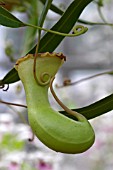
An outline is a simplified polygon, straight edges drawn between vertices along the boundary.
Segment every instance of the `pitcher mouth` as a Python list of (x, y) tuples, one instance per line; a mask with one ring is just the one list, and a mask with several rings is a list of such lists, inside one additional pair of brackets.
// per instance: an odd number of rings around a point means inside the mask
[[(66, 56), (61, 52), (58, 53), (54, 52), (49, 53), (51, 52), (45, 52), (43, 53), (38, 53), (38, 56), (43, 57), (49, 56), (50, 57), (57, 57), (61, 59), (65, 59), (63, 60), (66, 61)], [(32, 55), (35, 56), (35, 54)]]
[[(46, 52), (44, 53), (39, 53), (38, 52), (37, 57), (42, 57), (40, 58), (47, 57), (57, 57), (61, 59), (62, 61), (66, 61), (66, 56), (62, 55), (64, 54), (60, 52), (61, 53), (51, 52), (53, 53)], [(25, 56), (20, 58), (16, 61), (15, 68), (16, 69), (19, 64), (24, 61), (30, 58), (34, 59), (35, 54), (29, 54)]]

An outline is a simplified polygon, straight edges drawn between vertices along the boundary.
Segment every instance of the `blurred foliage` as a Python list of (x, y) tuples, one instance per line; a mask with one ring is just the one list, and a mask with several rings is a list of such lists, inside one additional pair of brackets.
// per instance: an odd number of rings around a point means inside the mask
[(3, 137), (0, 143), (0, 149), (2, 152), (2, 149), (10, 152), (13, 151), (14, 151), (17, 150), (15, 151), (19, 150), (19, 151), (24, 149), (25, 143), (24, 141), (17, 139), (17, 136), (12, 134), (7, 134), (7, 132), (4, 136), (3, 134)]

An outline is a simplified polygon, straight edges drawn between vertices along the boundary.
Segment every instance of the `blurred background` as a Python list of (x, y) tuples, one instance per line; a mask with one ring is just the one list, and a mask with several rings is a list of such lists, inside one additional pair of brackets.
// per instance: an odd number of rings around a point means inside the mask
[[(0, 170), (74, 170), (111, 170), (113, 166), (113, 120), (112, 111), (104, 115), (90, 121), (96, 133), (96, 140), (94, 145), (89, 150), (82, 154), (72, 155), (57, 153), (49, 149), (45, 146), (36, 138), (32, 143), (27, 140), (32, 136), (32, 132), (27, 123), (27, 109), (20, 107), (14, 107), (0, 103)], [(54, 85), (55, 92), (65, 105), (71, 108), (76, 108), (88, 105), (112, 93), (113, 91), (113, 75), (105, 75), (93, 78), (73, 86), (62, 86), (64, 80), (70, 80), (71, 82), (75, 82), (84, 78), (100, 73), (113, 70), (113, 26), (104, 25), (87, 25), (88, 31), (83, 35), (72, 38), (65, 38), (55, 51), (58, 52), (63, 52), (67, 59), (66, 63), (62, 67), (56, 77)], [(26, 54), (31, 47), (35, 44), (38, 35), (36, 31), (32, 30), (32, 28), (24, 28), (14, 29), (0, 26), (0, 79), (2, 79), (13, 66), (16, 60)], [(79, 18), (84, 20), (98, 23), (102, 22), (113, 23), (113, 0), (103, 0), (103, 6), (99, 7), (96, 0), (89, 4), (85, 9)], [(34, 23), (34, 24), (38, 22), (38, 17), (32, 18), (34, 15), (39, 17), (43, 7), (42, 3), (38, 2), (37, 5), (35, 0), (31, 2), (26, 0), (22, 5), (15, 4), (11, 4), (6, 8), (9, 10), (17, 17), (26, 22)], [(25, 94), (21, 81), (10, 85), (7, 92), (0, 90), (0, 100), (17, 103), (24, 104), (26, 105)], [(44, 26), (44, 27), (49, 28), (61, 17), (49, 10)], [(72, 1), (68, 0), (55, 0), (52, 2), (63, 10), (65, 10)], [(61, 110), (60, 106), (55, 101), (49, 91), (49, 97), (52, 107), (57, 110)]]

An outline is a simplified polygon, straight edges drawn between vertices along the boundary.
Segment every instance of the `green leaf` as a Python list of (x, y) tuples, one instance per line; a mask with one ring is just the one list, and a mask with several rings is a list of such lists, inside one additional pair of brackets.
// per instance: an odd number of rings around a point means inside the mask
[(19, 81), (20, 79), (18, 75), (18, 73), (15, 69), (14, 67), (12, 70), (11, 69), (1, 81), (0, 79), (0, 86), (3, 86), (5, 84), (9, 84)]
[[(109, 25), (109, 23), (100, 23), (92, 22), (80, 19), (78, 19), (77, 22), (88, 25)], [(60, 15), (63, 15), (64, 11), (63, 11), (59, 8), (53, 4), (52, 3), (50, 9), (54, 12)], [(45, 4), (46, 0), (39, 0), (44, 4)]]
[(11, 134), (6, 133), (3, 137), (2, 142), (0, 144), (0, 150), (4, 149), (3, 150), (13, 151), (17, 151), (18, 150), (19, 151), (23, 149), (25, 145), (25, 142), (17, 139), (17, 137)]
[[(24, 36), (23, 40), (24, 38), (23, 45), (22, 56), (23, 56), (27, 53), (30, 48), (34, 46), (35, 43), (34, 43), (36, 39), (37, 28), (27, 27), (26, 28)], [(34, 0), (32, 0), (30, 6), (29, 11), (29, 15), (28, 22), (33, 25), (37, 25), (38, 23), (38, 10), (37, 12), (38, 1)]]
[[(108, 96), (88, 106), (81, 108), (75, 109), (71, 109), (78, 112), (85, 116), (87, 119), (91, 119), (97, 117), (110, 111), (113, 110), (113, 94), (112, 94)], [(71, 116), (64, 111), (60, 111), (60, 113), (69, 117), (73, 119), (76, 119), (72, 116)]]
[[(52, 30), (58, 31), (60, 32), (69, 33), (78, 19), (83, 10), (92, 0), (77, 0), (72, 2), (63, 15), (59, 20), (52, 28)], [(46, 33), (42, 39), (41, 39), (39, 47), (39, 52), (53, 52), (64, 38), (63, 36), (58, 35), (50, 33)], [(13, 83), (19, 80), (17, 71), (13, 68), (4, 78), (2, 81), (1, 79), (1, 83), (8, 84)], [(34, 54), (36, 46), (27, 53), (29, 53)], [(13, 77), (13, 81), (11, 81), (11, 79)], [(10, 81), (8, 83), (8, 77)], [(12, 72), (12, 74), (8, 74), (11, 72)], [(11, 78), (9, 77), (11, 76)]]
[[(49, 9), (50, 9), (51, 4), (53, 0), (47, 0), (42, 11), (39, 21), (38, 26), (41, 27), (43, 26), (45, 19)], [(37, 53), (39, 49), (39, 45), (41, 37), (41, 30), (39, 30), (39, 34), (37, 46), (35, 52), (36, 53)]]
[(26, 26), (23, 22), (18, 19), (7, 10), (0, 6), (0, 24), (4, 26), (9, 27), (16, 28)]
[(111, 71), (107, 73), (110, 75), (113, 75), (113, 71)]
[(42, 27), (46, 17), (47, 13), (50, 8), (51, 4), (53, 0), (46, 0), (45, 5), (40, 18), (39, 22), (39, 26)]
[[(68, 33), (69, 33), (72, 28), (76, 22), (79, 16), (83, 10), (85, 6), (86, 6), (93, 0), (75, 0), (77, 1), (73, 1), (61, 18), (52, 28), (52, 30)], [(113, 110), (113, 94), (110, 95), (88, 106), (82, 108), (74, 109), (72, 109), (84, 115), (87, 119), (91, 119), (101, 115), (112, 110)], [(65, 37), (61, 37), (61, 36), (49, 33), (46, 33), (44, 37), (41, 40), (39, 51), (40, 52), (47, 52), (45, 51), (53, 52), (63, 39)], [(18, 81), (19, 79), (17, 71), (13, 68), (4, 78), (1, 82), (3, 83), (0, 85), (13, 83), (14, 82)], [(74, 118), (69, 115), (64, 111), (60, 111), (60, 113), (65, 115), (74, 119)], [(35, 47), (29, 52), (30, 53), (34, 53), (35, 51)]]
[[(59, 20), (51, 29), (52, 30), (60, 32), (69, 33), (75, 24), (84, 8), (93, 0), (75, 0), (77, 1), (73, 1), (62, 16)], [(44, 37), (41, 39), (39, 47), (39, 52), (53, 52), (61, 42), (64, 38), (63, 36), (58, 35), (50, 33), (46, 33)], [(29, 52), (30, 53), (35, 53), (35, 50), (36, 46)]]
[[(50, 9), (54, 12), (60, 15), (61, 15), (65, 12), (63, 11), (57, 7), (53, 4), (51, 4)], [(44, 5), (46, 2), (46, 0), (40, 0)]]

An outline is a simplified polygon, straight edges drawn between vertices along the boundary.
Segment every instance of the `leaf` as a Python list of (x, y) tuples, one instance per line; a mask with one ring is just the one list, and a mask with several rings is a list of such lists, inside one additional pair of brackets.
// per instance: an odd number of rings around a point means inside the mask
[[(65, 32), (63, 31), (65, 30), (67, 34), (72, 28), (72, 26), (77, 20), (77, 19), (84, 8), (87, 4), (91, 2), (91, 0), (87, 1), (81, 0), (80, 1), (76, 1), (76, 2), (75, 6), (71, 7), (73, 6), (71, 5), (75, 3), (75, 1), (73, 2), (72, 3), (66, 11), (65, 13), (65, 17), (67, 14), (71, 14), (69, 12), (69, 11), (72, 12), (71, 15), (72, 16), (66, 17), (68, 18), (63, 17), (53, 26), (52, 30), (60, 31)], [(84, 115), (87, 119), (91, 119), (101, 115), (112, 110), (113, 110), (113, 94), (110, 95), (88, 106), (82, 108), (74, 109), (73, 110), (78, 112)], [(44, 37), (41, 40), (40, 48), (40, 52), (48, 51), (51, 52), (55, 50), (55, 49), (61, 41), (62, 41), (63, 37), (57, 35), (53, 35), (50, 33), (46, 33)], [(9, 84), (18, 81), (19, 79), (17, 71), (13, 68), (4, 78), (2, 81), (3, 84)], [(67, 115), (70, 117), (72, 116), (68, 115), (65, 111), (60, 111), (61, 114)], [(34, 53), (35, 49), (35, 47), (29, 52), (30, 53)], [(68, 24), (69, 24), (68, 30), (66, 27)], [(71, 19), (72, 18), (72, 23), (70, 23)], [(66, 29), (62, 31), (63, 28), (66, 28)], [(76, 5), (78, 5), (78, 9), (77, 7)], [(68, 12), (66, 15), (67, 10)], [(76, 9), (76, 10), (73, 9), (77, 8)], [(72, 15), (74, 16), (73, 18)], [(76, 19), (75, 17), (76, 15)]]
[[(83, 10), (92, 0), (76, 0), (72, 2), (63, 15), (59, 20), (51, 29), (57, 31), (67, 33), (69, 33), (73, 27)], [(46, 33), (42, 38), (40, 42), (39, 48), (39, 52), (53, 52), (61, 42), (64, 38), (63, 36), (58, 35), (50, 33)], [(14, 68), (11, 70), (14, 75), (10, 75), (14, 77), (13, 78), (14, 81), (10, 82), (13, 83), (17, 81), (18, 81), (18, 77), (17, 75), (19, 75), (15, 72), (17, 72)], [(36, 46), (27, 53), (29, 53), (34, 54), (35, 52)], [(5, 83), (5, 77), (2, 81), (1, 79), (2, 83), (6, 84)], [(9, 84), (7, 80), (7, 82), (9, 85), (10, 83), (9, 81)], [(8, 74), (6, 77), (8, 78)], [(16, 77), (17, 76), (17, 79)], [(10, 77), (9, 78), (10, 80)], [(15, 77), (15, 80), (14, 78)]]
[[(100, 23), (92, 22), (80, 19), (78, 19), (77, 22), (88, 25), (107, 25), (110, 23)], [(52, 3), (50, 9), (54, 12), (60, 15), (63, 15), (64, 11), (63, 11), (59, 8), (53, 4)], [(46, 0), (39, 0), (44, 4), (45, 4)]]
[[(62, 16), (59, 20), (51, 29), (52, 30), (60, 32), (69, 33), (75, 24), (84, 8), (93, 0), (75, 0), (77, 1), (73, 1)], [(61, 42), (64, 38), (63, 36), (58, 35), (50, 33), (46, 33), (44, 37), (41, 39), (39, 47), (39, 52), (53, 52), (56, 48)], [(29, 52), (30, 53), (34, 53), (35, 51), (36, 46)]]
[[(44, 7), (41, 14), (38, 25), (40, 27), (42, 27), (44, 23), (45, 19), (49, 9), (50, 9), (51, 4), (53, 0), (47, 0), (45, 3)], [(39, 44), (41, 36), (41, 30), (39, 30), (38, 34), (39, 32), (39, 34), (37, 46), (37, 50), (36, 48), (35, 53), (37, 53), (39, 48)]]
[(26, 26), (23, 22), (18, 19), (7, 10), (0, 6), (0, 24), (4, 26), (9, 27), (16, 28)]
[(107, 74), (112, 75), (113, 75), (113, 71), (111, 71)]
[[(54, 12), (60, 15), (61, 15), (65, 12), (63, 11), (57, 7), (53, 4), (51, 4), (50, 9)], [(46, 0), (40, 0), (44, 5), (46, 2)]]
[(19, 151), (23, 149), (25, 145), (25, 142), (21, 140), (17, 140), (19, 139), (15, 136), (11, 134), (7, 133), (4, 135), (3, 134), (3, 138), (1, 143), (0, 144), (1, 145), (0, 148), (1, 146), (0, 151), (2, 149), (10, 151), (16, 151), (14, 150), (18, 151), (17, 150)]
[(39, 22), (39, 26), (42, 27), (46, 17), (47, 13), (50, 8), (51, 4), (53, 0), (46, 0), (45, 5), (40, 18)]
[(20, 80), (19, 75), (18, 77), (18, 73), (15, 69), (14, 67), (12, 70), (11, 69), (1, 81), (0, 79), (0, 86), (3, 86), (5, 84), (10, 84)]
[[(23, 56), (27, 53), (30, 48), (34, 46), (35, 43), (34, 43), (36, 39), (37, 28), (27, 27), (25, 31), (24, 38), (23, 38), (24, 40), (23, 45), (22, 56)], [(33, 25), (37, 25), (38, 23), (38, 13), (37, 9), (38, 1), (34, 0), (32, 0), (30, 6), (29, 11), (29, 15), (28, 22)]]
[[(83, 115), (88, 119), (91, 119), (97, 117), (110, 111), (113, 110), (113, 94), (112, 94), (108, 96), (88, 106), (81, 108), (76, 109), (72, 109), (72, 110), (77, 111), (77, 112), (82, 114)], [(73, 119), (76, 119), (72, 116), (71, 116), (64, 111), (60, 111), (60, 113), (69, 117)]]

